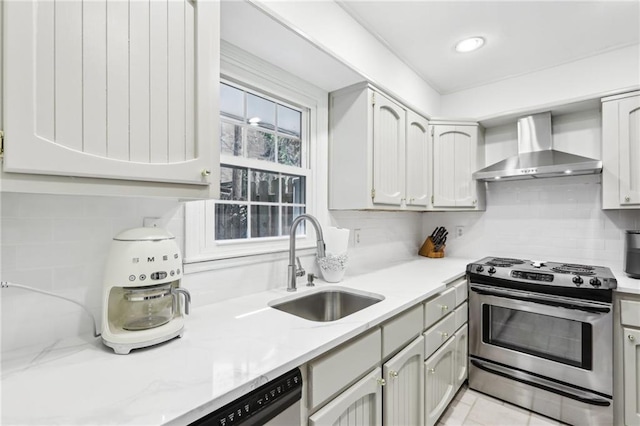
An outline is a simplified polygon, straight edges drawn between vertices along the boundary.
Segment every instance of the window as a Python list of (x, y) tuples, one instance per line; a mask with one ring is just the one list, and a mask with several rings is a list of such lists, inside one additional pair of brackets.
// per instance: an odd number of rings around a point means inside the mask
[[(215, 203), (214, 217), (215, 225), (213, 229), (215, 241), (252, 240), (286, 236), (293, 219), (306, 210), (307, 178), (309, 170), (307, 164), (307, 109), (288, 104), (262, 93), (226, 81), (221, 84), (220, 107), (220, 139), (221, 159), (220, 182), (220, 200)], [(304, 228), (300, 227), (298, 231), (304, 235)]]

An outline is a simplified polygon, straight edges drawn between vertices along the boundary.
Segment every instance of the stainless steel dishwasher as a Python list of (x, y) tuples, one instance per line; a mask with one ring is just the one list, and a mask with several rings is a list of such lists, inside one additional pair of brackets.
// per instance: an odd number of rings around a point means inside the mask
[(227, 426), (246, 425), (292, 426), (300, 424), (301, 412), (302, 376), (300, 370), (296, 368), (273, 380), (190, 424), (190, 426)]

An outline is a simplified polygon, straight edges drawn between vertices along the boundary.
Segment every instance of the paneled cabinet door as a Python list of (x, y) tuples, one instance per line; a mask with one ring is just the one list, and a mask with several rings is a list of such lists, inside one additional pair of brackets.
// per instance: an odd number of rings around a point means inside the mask
[(434, 426), (454, 396), (455, 390), (454, 366), (455, 364), (455, 346), (456, 338), (454, 336), (425, 362), (425, 426)]
[(473, 126), (432, 125), (434, 179), (433, 186), (433, 207), (475, 207), (477, 203), (477, 193), (476, 182), (472, 178), (472, 174), (475, 170), (478, 139), (478, 128)]
[(459, 389), (463, 382), (467, 379), (468, 373), (468, 327), (466, 324), (456, 332), (455, 335), (455, 384), (454, 393)]
[(383, 376), (387, 383), (383, 389), (383, 400), (384, 426), (422, 425), (424, 414), (424, 372), (424, 340), (422, 336), (416, 339), (395, 356), (383, 365)]
[(340, 394), (325, 406), (314, 414), (309, 417), (309, 426), (329, 426), (345, 424), (351, 426), (382, 426), (382, 384), (381, 369), (377, 368)]
[(640, 204), (640, 96), (636, 96), (620, 100), (618, 105), (619, 157), (619, 196), (621, 205), (632, 205)]
[(640, 397), (640, 330), (624, 328), (623, 360), (624, 394), (624, 422), (626, 426), (640, 425), (640, 405), (639, 401)]
[(409, 110), (407, 114), (406, 162), (406, 204), (416, 206), (427, 206), (429, 202), (429, 193), (431, 168), (430, 161), (428, 126), (428, 121), (414, 112)]
[(374, 187), (373, 202), (379, 204), (401, 205), (405, 187), (405, 149), (406, 127), (406, 112), (401, 106), (377, 92), (373, 92), (373, 183)]
[(213, 168), (217, 166), (217, 133), (219, 53), (219, 2), (207, 0), (169, 0), (120, 2), (103, 0), (69, 1), (34, 0), (4, 2), (4, 23), (5, 151), (4, 171), (11, 172), (122, 179), (207, 185)]

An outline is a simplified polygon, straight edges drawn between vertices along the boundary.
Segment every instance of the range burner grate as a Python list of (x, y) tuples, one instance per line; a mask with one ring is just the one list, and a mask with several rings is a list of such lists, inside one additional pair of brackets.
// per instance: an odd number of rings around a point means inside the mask
[(488, 260), (485, 264), (489, 266), (504, 267), (509, 267), (514, 265), (523, 264), (524, 262), (523, 260), (511, 258), (494, 258), (489, 261)]
[(567, 274), (584, 275), (595, 275), (595, 268), (587, 265), (571, 264), (563, 264), (563, 265), (556, 267), (551, 268), (552, 271), (559, 273)]

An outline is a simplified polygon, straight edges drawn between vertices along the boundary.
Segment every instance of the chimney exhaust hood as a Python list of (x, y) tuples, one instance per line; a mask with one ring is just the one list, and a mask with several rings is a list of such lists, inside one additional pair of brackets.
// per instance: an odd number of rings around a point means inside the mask
[(602, 161), (554, 150), (552, 146), (551, 112), (546, 112), (525, 117), (518, 120), (518, 155), (506, 159), (473, 173), (473, 179), (483, 181), (517, 180), (525, 179), (593, 174), (602, 173)]

